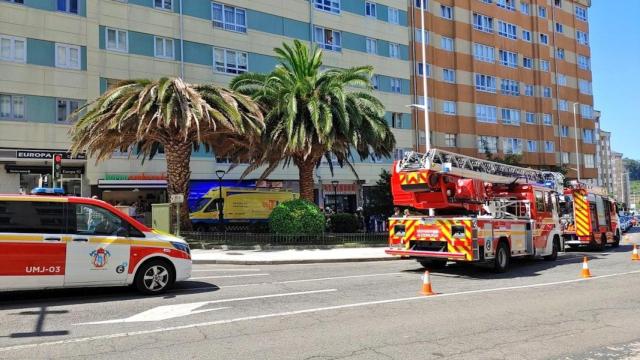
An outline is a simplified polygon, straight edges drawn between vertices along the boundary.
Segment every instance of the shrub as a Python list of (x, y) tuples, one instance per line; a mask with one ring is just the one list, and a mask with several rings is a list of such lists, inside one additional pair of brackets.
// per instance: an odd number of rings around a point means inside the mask
[(275, 207), (269, 218), (269, 227), (272, 232), (282, 234), (319, 234), (323, 232), (325, 227), (325, 218), (316, 205), (308, 201), (301, 199), (297, 199), (281, 203)]
[(338, 213), (331, 216), (330, 221), (330, 228), (332, 232), (339, 233), (350, 233), (357, 232), (359, 225), (357, 217), (353, 214), (345, 213)]

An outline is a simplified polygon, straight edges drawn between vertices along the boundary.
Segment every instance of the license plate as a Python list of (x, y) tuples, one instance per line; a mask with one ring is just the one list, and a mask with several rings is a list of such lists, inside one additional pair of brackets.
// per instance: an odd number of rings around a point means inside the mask
[(439, 238), (440, 234), (440, 231), (436, 229), (422, 229), (418, 228), (416, 234), (418, 238)]

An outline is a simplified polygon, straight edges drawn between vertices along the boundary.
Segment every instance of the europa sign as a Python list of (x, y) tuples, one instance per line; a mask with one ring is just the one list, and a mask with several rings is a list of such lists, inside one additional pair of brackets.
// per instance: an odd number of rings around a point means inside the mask
[(148, 174), (142, 173), (140, 174), (133, 174), (129, 175), (125, 174), (105, 174), (105, 180), (109, 180), (113, 181), (124, 180), (167, 180), (166, 174)]

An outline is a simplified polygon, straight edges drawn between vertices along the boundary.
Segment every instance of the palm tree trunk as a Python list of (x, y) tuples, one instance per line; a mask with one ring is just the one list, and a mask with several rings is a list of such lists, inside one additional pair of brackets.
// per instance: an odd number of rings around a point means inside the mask
[(309, 201), (314, 203), (314, 185), (313, 172), (316, 162), (311, 160), (310, 158), (305, 161), (301, 161), (296, 164), (298, 168), (299, 172), (299, 180), (300, 192), (301, 198)]
[(189, 218), (189, 209), (187, 200), (189, 193), (189, 185), (191, 172), (190, 169), (190, 159), (192, 150), (192, 146), (191, 142), (172, 142), (164, 144), (167, 167), (167, 187), (169, 195), (176, 194), (184, 194), (184, 201), (181, 207), (180, 214), (180, 219), (181, 229), (189, 231), (193, 228)]

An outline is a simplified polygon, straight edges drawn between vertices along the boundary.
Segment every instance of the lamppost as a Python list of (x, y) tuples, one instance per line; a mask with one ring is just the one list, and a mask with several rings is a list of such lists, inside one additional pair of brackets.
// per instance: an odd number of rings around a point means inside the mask
[(337, 191), (337, 186), (339, 183), (339, 181), (335, 180), (334, 180), (330, 183), (332, 183), (334, 190), (334, 205), (335, 209), (334, 209), (336, 213), (338, 212), (338, 208)]
[(223, 170), (217, 170), (215, 173), (218, 178), (219, 194), (218, 211), (219, 231), (223, 232), (225, 231), (224, 222), (223, 224), (224, 219), (223, 210), (222, 186), (222, 180), (227, 171)]
[(577, 107), (578, 103), (574, 101), (573, 106), (574, 130), (575, 144), (576, 155), (577, 165), (577, 181), (580, 182), (581, 180), (580, 159), (580, 155), (578, 147), (578, 138), (577, 117)]

